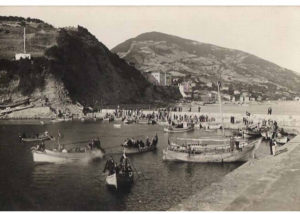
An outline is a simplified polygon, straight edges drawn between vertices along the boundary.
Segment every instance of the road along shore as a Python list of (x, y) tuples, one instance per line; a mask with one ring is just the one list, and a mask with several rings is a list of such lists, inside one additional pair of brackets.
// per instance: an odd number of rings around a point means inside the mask
[(277, 147), (277, 155), (273, 156), (266, 156), (260, 159), (254, 159), (247, 162), (227, 175), (221, 180), (203, 189), (196, 194), (184, 200), (176, 206), (171, 208), (172, 211), (178, 210), (195, 211), (195, 210), (202, 211), (295, 211), (300, 209), (300, 135), (298, 135), (288, 143), (281, 147)]

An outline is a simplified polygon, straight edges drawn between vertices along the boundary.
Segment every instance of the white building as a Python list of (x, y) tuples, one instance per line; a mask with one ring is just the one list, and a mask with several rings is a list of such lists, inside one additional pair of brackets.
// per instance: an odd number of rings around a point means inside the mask
[(225, 86), (224, 85), (221, 89), (221, 91), (228, 91), (229, 89), (229, 87)]
[(26, 59), (31, 59), (31, 54), (22, 53), (18, 53), (16, 54), (15, 55), (15, 60)]
[(156, 80), (159, 85), (165, 86), (170, 85), (170, 75), (165, 72), (151, 72), (151, 74)]
[(212, 86), (212, 82), (208, 82), (206, 85), (208, 85), (206, 86), (211, 88)]
[(234, 95), (239, 95), (240, 93), (240, 91), (236, 90), (234, 90)]

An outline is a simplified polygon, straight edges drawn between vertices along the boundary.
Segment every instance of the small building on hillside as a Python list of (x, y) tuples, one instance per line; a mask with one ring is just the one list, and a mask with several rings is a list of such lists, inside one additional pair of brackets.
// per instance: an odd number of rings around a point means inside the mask
[(168, 86), (171, 85), (172, 81), (171, 79), (171, 75), (170, 75), (165, 72), (151, 72), (151, 74), (155, 79), (156, 80), (158, 85), (164, 86)]
[(234, 90), (234, 95), (240, 95), (240, 91), (236, 90)]
[(205, 85), (210, 88), (211, 88), (213, 84), (211, 83), (213, 82), (209, 82)]
[(221, 89), (221, 91), (228, 91), (229, 89), (229, 87), (227, 86), (222, 86)]

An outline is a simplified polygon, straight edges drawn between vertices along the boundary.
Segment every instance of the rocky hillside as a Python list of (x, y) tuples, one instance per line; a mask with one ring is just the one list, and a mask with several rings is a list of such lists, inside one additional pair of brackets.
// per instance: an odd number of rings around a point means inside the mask
[(151, 32), (142, 34), (134, 38), (128, 40), (116, 46), (112, 51), (116, 53), (138, 69), (145, 72), (154, 71), (160, 71), (167, 72), (175, 78), (190, 80), (196, 83), (195, 88), (200, 90), (205, 88), (204, 85), (208, 82), (215, 83), (221, 74), (223, 85), (229, 86), (231, 93), (235, 90), (246, 91), (252, 94), (262, 95), (270, 99), (275, 99), (283, 97), (292, 99), (296, 94), (300, 95), (300, 76), (294, 72), (255, 56), (241, 51), (219, 47), (211, 44), (207, 44), (157, 32)]
[[(63, 102), (68, 98), (74, 103), (78, 102), (85, 106), (92, 106), (96, 108), (106, 104), (135, 103), (147, 103), (155, 101), (161, 101), (181, 98), (178, 89), (157, 87), (150, 84), (138, 70), (131, 66), (117, 55), (109, 51), (108, 49), (83, 27), (58, 29), (40, 20), (27, 18), (15, 17), (0, 17), (0, 100), (7, 100), (25, 96), (33, 96), (38, 90), (43, 94), (48, 94), (49, 86), (49, 80), (55, 80), (56, 84), (60, 86), (59, 91), (64, 91), (65, 96), (59, 97), (57, 90), (51, 94)], [(13, 59), (16, 53), (23, 53), (23, 27), (26, 26), (26, 51), (31, 54), (32, 60), (23, 60), (17, 61)], [(8, 90), (5, 89), (10, 85), (14, 85)]]

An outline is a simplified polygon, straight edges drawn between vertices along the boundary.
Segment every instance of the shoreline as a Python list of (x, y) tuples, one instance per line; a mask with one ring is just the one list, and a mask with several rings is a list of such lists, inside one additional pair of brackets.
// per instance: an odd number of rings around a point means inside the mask
[(260, 159), (254, 159), (247, 162), (228, 174), (218, 182), (213, 183), (192, 196), (184, 200), (179, 204), (171, 208), (170, 211), (257, 211), (275, 211), (284, 210), (288, 211), (295, 210), (300, 210), (299, 197), (300, 199), (300, 191), (299, 187), (300, 183), (299, 177), (300, 173), (300, 135), (298, 135), (284, 146), (279, 147), (277, 151), (282, 151), (275, 156), (266, 156)]

